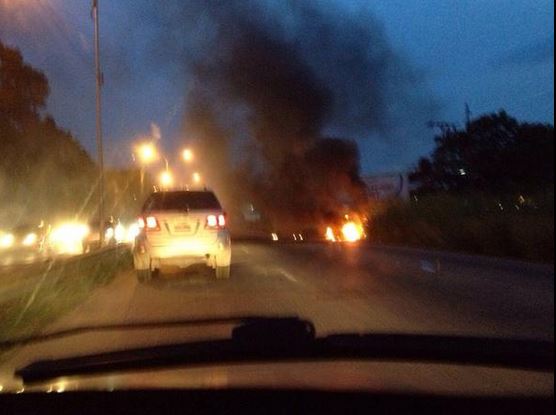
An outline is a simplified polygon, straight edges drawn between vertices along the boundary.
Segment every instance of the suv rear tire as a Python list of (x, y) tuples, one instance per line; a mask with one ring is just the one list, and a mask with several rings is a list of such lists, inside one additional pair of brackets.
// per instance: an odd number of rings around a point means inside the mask
[(231, 271), (231, 267), (229, 266), (224, 266), (220, 267), (217, 267), (216, 270), (216, 278), (220, 280), (226, 280), (230, 278)]

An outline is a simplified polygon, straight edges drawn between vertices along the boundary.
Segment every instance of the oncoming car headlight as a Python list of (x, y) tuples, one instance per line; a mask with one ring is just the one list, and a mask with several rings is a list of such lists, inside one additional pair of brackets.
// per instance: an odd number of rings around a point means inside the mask
[(15, 242), (15, 238), (13, 234), (2, 234), (4, 235), (0, 235), (0, 248), (5, 249), (12, 248)]
[(117, 243), (122, 243), (126, 241), (126, 232), (127, 234), (126, 228), (121, 224), (116, 225), (116, 226), (114, 230), (114, 237)]
[(108, 241), (114, 241), (119, 244), (124, 243), (126, 242), (127, 236), (127, 231), (125, 227), (120, 223), (119, 222), (116, 226), (107, 228), (105, 234), (105, 240)]
[(110, 227), (105, 232), (105, 240), (112, 240), (114, 237), (115, 233), (114, 228)]
[(38, 240), (38, 235), (35, 233), (29, 233), (23, 240), (23, 242), (22, 242), (25, 247), (29, 247), (35, 245)]
[(133, 224), (129, 226), (127, 230), (126, 241), (128, 243), (133, 243), (137, 237), (138, 236), (140, 235), (141, 231), (140, 227), (138, 223), (133, 223)]
[(69, 254), (80, 254), (83, 250), (83, 240), (89, 235), (90, 231), (89, 227), (86, 225), (78, 223), (66, 223), (54, 228), (50, 236), (50, 241), (54, 249), (60, 253)]

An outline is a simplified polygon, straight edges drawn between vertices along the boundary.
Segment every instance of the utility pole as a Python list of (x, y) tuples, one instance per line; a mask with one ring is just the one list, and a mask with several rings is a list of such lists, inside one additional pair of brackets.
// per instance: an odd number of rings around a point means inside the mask
[(142, 165), (141, 164), (140, 171), (140, 182), (141, 193), (140, 195), (142, 199), (144, 197), (145, 189), (145, 167)]
[(92, 0), (92, 12), (94, 23), (94, 39), (95, 61), (96, 85), (96, 135), (98, 166), (99, 170), (98, 181), (99, 179), (98, 187), (99, 195), (98, 206), (100, 247), (104, 244), (104, 196), (104, 178), (105, 180), (104, 165), (103, 134), (102, 129), (102, 95), (103, 77), (101, 69), (100, 56), (99, 16), (98, 0)]

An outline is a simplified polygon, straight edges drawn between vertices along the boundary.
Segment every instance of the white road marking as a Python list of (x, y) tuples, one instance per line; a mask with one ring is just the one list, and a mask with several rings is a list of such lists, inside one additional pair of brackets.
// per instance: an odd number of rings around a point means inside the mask
[(244, 247), (242, 247), (242, 250), (245, 254), (249, 254), (250, 252), (248, 248)]
[(292, 274), (285, 270), (281, 268), (280, 267), (279, 271), (285, 278), (291, 282), (298, 284), (299, 284), (299, 282)]
[(440, 272), (440, 262), (438, 261), (437, 260), (436, 264), (430, 261), (425, 260), (421, 260), (421, 267), (422, 271), (429, 273), (435, 274)]

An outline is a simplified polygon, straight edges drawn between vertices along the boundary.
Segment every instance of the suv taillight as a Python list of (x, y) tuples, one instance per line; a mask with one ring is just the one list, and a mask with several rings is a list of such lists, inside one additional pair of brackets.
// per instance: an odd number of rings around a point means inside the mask
[(138, 222), (139, 226), (140, 229), (150, 231), (160, 231), (160, 226), (158, 221), (155, 217), (151, 216), (144, 218), (140, 218)]
[(207, 216), (206, 224), (206, 228), (213, 229), (222, 229), (226, 227), (226, 217), (223, 213), (219, 215), (211, 215)]

